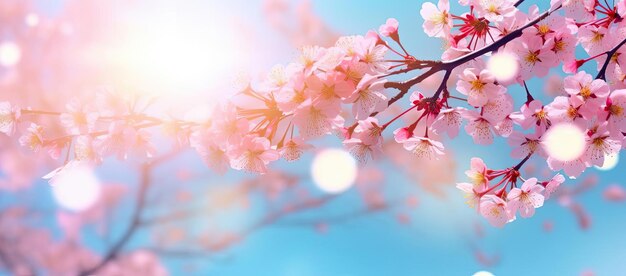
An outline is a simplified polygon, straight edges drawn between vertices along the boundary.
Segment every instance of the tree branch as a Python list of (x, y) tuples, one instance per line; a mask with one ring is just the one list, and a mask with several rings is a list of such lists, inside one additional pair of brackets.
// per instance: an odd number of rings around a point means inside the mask
[(606, 81), (606, 71), (609, 64), (613, 56), (626, 42), (626, 38), (623, 40), (618, 44), (610, 50), (605, 53), (607, 57), (601, 69), (598, 73), (596, 77), (596, 79), (601, 79)]
[(437, 99), (440, 95), (442, 91), (446, 88), (445, 83), (449, 78), (451, 71), (457, 67), (483, 55), (490, 52), (496, 51), (501, 47), (513, 40), (519, 37), (523, 34), (523, 30), (533, 26), (553, 13), (561, 8), (561, 5), (553, 10), (549, 10), (543, 13), (533, 20), (521, 27), (509, 33), (500, 39), (478, 50), (469, 53), (453, 60), (435, 63), (428, 71), (409, 80), (402, 82), (389, 82), (385, 83), (385, 88), (395, 88), (401, 91), (387, 103), (389, 106), (401, 98), (416, 84), (421, 82), (427, 78), (440, 71), (446, 71), (446, 74), (442, 80), (442, 83), (432, 98)]
[(102, 260), (96, 265), (91, 268), (82, 271), (79, 275), (84, 276), (92, 275), (104, 267), (108, 263), (116, 258), (123, 248), (133, 236), (140, 225), (140, 219), (145, 208), (146, 204), (146, 199), (151, 182), (151, 170), (157, 165), (165, 161), (179, 153), (178, 149), (153, 160), (149, 163), (144, 163), (141, 168), (139, 187), (136, 197), (136, 202), (133, 214), (131, 216), (131, 220), (130, 224), (119, 239), (117, 240), (104, 256)]

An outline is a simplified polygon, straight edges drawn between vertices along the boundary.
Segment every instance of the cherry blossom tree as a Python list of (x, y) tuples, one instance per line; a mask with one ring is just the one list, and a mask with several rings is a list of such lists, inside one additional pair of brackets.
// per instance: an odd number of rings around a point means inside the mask
[[(320, 207), (340, 196), (333, 194), (317, 196), (298, 184), (301, 178), (272, 168), (272, 163), (282, 159), (293, 163), (315, 148), (315, 140), (334, 134), (362, 167), (386, 157), (407, 171), (437, 173), (437, 166), (447, 166), (451, 161), (446, 145), (459, 135), (469, 135), (475, 144), (488, 146), (498, 139), (505, 139), (511, 147), (510, 155), (520, 161), (497, 169), (476, 156), (466, 162), (468, 181), (455, 185), (467, 197), (467, 204), (494, 226), (502, 227), (520, 217), (529, 218), (554, 194), (577, 215), (583, 228), (590, 223), (581, 206), (570, 199), (577, 193), (559, 189), (567, 177), (578, 177), (589, 167), (603, 165), (606, 157), (617, 155), (626, 144), (626, 94), (623, 47), (626, 42), (625, 2), (620, 0), (610, 5), (607, 1), (552, 0), (544, 12), (534, 5), (525, 11), (518, 8), (524, 0), (461, 0), (457, 3), (442, 0), (421, 4), (422, 29), (430, 38), (442, 40), (445, 46), (439, 60), (422, 59), (415, 50), (404, 46), (398, 20), (390, 18), (377, 29), (364, 34), (338, 37), (304, 6), (296, 14), (305, 15), (303, 25), (317, 27), (294, 39), (294, 44), (317, 39), (325, 46), (301, 46), (299, 59), (289, 64), (273, 66), (266, 77), (243, 82), (232, 97), (214, 104), (207, 116), (195, 116), (191, 112), (165, 115), (154, 98), (117, 89), (99, 89), (94, 93), (77, 96), (60, 94), (53, 103), (43, 96), (49, 76), (22, 63), (13, 64), (12, 58), (39, 59), (42, 67), (50, 66), (59, 84), (58, 90), (81, 87), (68, 79), (75, 78), (54, 55), (69, 56), (71, 47), (89, 38), (70, 34), (98, 30), (98, 17), (87, 27), (64, 24), (26, 13), (27, 5), (17, 1), (6, 11), (8, 21), (28, 19), (15, 34), (42, 33), (37, 35), (17, 37), (19, 45), (31, 45), (16, 52), (10, 44), (2, 65), (13, 66), (14, 75), (3, 83), (3, 90), (21, 91), (2, 96), (0, 103), (0, 128), (3, 152), (16, 160), (8, 181), (0, 182), (3, 189), (14, 191), (27, 186), (36, 177), (45, 177), (53, 186), (67, 173), (78, 168), (94, 168), (114, 158), (127, 163), (139, 162), (139, 179), (128, 224), (104, 252), (96, 252), (76, 240), (82, 226), (100, 222), (125, 193), (123, 186), (109, 189), (90, 210), (74, 214), (55, 214), (67, 237), (36, 257), (23, 252), (37, 243), (52, 243), (51, 236), (27, 221), (13, 222), (34, 210), (12, 208), (1, 211), (0, 222), (8, 227), (4, 239), (15, 243), (13, 252), (0, 251), (0, 260), (9, 272), (22, 273), (48, 271), (55, 274), (166, 274), (157, 256), (211, 255), (235, 245), (259, 229), (276, 223), (311, 226), (323, 233), (330, 225), (372, 212), (393, 210), (399, 223), (411, 223), (403, 211), (393, 209), (398, 205), (409, 210), (418, 204), (414, 194), (391, 200), (383, 196), (378, 186), (362, 179), (357, 185), (365, 206), (343, 215), (306, 220), (287, 220), (292, 214)], [(257, 222), (242, 229), (204, 236), (183, 237), (170, 223), (208, 215), (183, 193), (177, 195), (175, 202), (193, 202), (181, 210), (149, 211), (154, 167), (191, 148), (218, 175), (234, 169), (255, 175), (223, 190), (207, 192), (221, 205), (249, 208), (252, 198), (260, 198), (267, 205)], [(526, 81), (547, 76), (550, 70), (560, 70), (567, 74), (557, 85), (550, 102), (542, 102)], [(123, 250), (138, 231), (166, 226), (159, 242), (130, 250)], [(551, 175), (534, 175), (521, 169), (533, 158), (551, 169)], [(158, 148), (154, 129), (162, 129), (174, 149), (170, 152)], [(269, 1), (266, 8), (270, 14), (286, 11), (281, 1)], [(440, 193), (436, 186), (440, 179), (421, 179), (427, 190)], [(42, 50), (34, 48), (50, 37), (64, 41)], [(510, 90), (518, 85), (526, 94), (524, 101), (516, 102)], [(616, 201), (624, 198), (618, 189), (606, 190), (606, 197)], [(290, 26), (273, 17), (272, 23), (283, 32), (292, 33)], [(81, 257), (59, 262), (59, 252), (69, 252)], [(418, 83), (437, 82), (433, 90), (416, 89)], [(32, 232), (33, 240), (14, 239), (15, 235)], [(38, 168), (36, 174), (23, 175), (25, 168)], [(453, 14), (451, 4), (463, 9), (463, 14)], [(575, 55), (578, 45), (586, 52), (584, 56)], [(581, 69), (595, 62), (596, 71)]]

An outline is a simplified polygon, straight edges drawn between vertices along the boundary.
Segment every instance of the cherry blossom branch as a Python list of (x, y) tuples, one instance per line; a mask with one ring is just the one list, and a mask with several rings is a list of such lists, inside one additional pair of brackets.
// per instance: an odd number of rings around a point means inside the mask
[(62, 114), (63, 113), (57, 112), (47, 111), (35, 110), (25, 109), (21, 109), (20, 112), (20, 114), (25, 115), (25, 114), (42, 115), (47, 115), (58, 116)]
[(142, 212), (143, 212), (145, 200), (150, 183), (150, 165), (144, 164), (141, 169), (140, 184), (136, 199), (136, 203), (134, 211), (131, 217), (131, 222), (127, 229), (124, 232), (121, 237), (111, 248), (102, 260), (98, 264), (91, 268), (85, 270), (78, 275), (85, 276), (92, 275), (102, 268), (112, 260), (115, 259), (121, 250), (135, 233), (135, 231), (139, 225), (139, 218)]
[[(268, 213), (257, 221), (241, 231), (236, 239), (231, 239), (221, 244), (220, 249), (226, 249), (246, 239), (246, 237), (263, 228), (273, 224), (286, 216), (305, 211), (325, 205), (338, 197), (338, 195), (327, 195), (309, 199), (298, 203), (285, 206), (277, 210)], [(172, 257), (203, 257), (215, 253), (215, 250), (181, 250), (165, 248), (157, 248), (147, 247), (146, 249), (158, 254), (166, 255)], [(147, 220), (143, 222), (162, 223), (172, 222), (183, 218), (181, 217), (170, 216)], [(194, 212), (193, 214), (198, 214), (198, 212)]]
[(610, 50), (604, 53), (608, 56), (607, 57), (603, 65), (598, 73), (595, 79), (599, 79), (606, 80), (606, 71), (609, 64), (610, 63), (613, 56), (625, 43), (626, 45), (626, 38)]
[(84, 276), (92, 275), (101, 269), (112, 260), (114, 260), (123, 248), (133, 236), (140, 225), (140, 218), (146, 206), (146, 199), (151, 182), (151, 171), (155, 166), (177, 154), (178, 150), (156, 159), (149, 163), (144, 163), (141, 167), (140, 179), (139, 184), (139, 189), (136, 196), (136, 204), (132, 215), (130, 224), (119, 239), (112, 246), (105, 255), (103, 259), (96, 265), (91, 268), (82, 271), (79, 275)]
[(388, 105), (392, 104), (401, 98), (416, 84), (421, 82), (425, 79), (438, 72), (443, 71), (447, 71), (441, 81), (442, 83), (431, 98), (431, 100), (436, 100), (446, 87), (446, 83), (450, 77), (451, 73), (455, 68), (487, 53), (497, 50), (511, 41), (519, 37), (523, 34), (523, 30), (533, 26), (553, 13), (561, 8), (561, 6), (559, 6), (553, 10), (549, 10), (543, 13), (533, 20), (521, 27), (509, 33), (500, 39), (480, 49), (450, 61), (445, 61), (437, 63), (424, 73), (404, 82), (389, 82), (385, 83), (385, 88), (395, 88), (401, 91), (387, 103)]
[(530, 153), (522, 160), (513, 168), (514, 170), (519, 171), (524, 164), (529, 160), (532, 155), (533, 155), (534, 151)]

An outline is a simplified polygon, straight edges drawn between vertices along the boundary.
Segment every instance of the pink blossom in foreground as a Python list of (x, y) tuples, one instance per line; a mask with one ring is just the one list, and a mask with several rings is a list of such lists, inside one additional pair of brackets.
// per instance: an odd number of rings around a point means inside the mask
[(444, 155), (444, 148), (442, 143), (425, 137), (412, 137), (402, 142), (404, 148), (409, 151), (413, 153), (418, 157), (422, 158), (435, 159), (435, 160), (439, 159), (439, 156)]
[(573, 76), (569, 76), (564, 79), (564, 85), (565, 91), (572, 97), (572, 103), (582, 102), (583, 107), (578, 111), (589, 118), (593, 115), (594, 111), (598, 109), (605, 101), (609, 93), (609, 87), (604, 80), (594, 79), (591, 75), (584, 72), (580, 72)]
[(381, 25), (379, 29), (379, 33), (383, 36), (388, 37), (392, 37), (395, 35), (397, 35), (399, 22), (394, 18), (388, 18), (385, 24)]
[(483, 70), (479, 72), (477, 70), (469, 69), (465, 69), (460, 79), (457, 83), (457, 90), (461, 93), (468, 96), (468, 103), (476, 107), (481, 107), (488, 103), (488, 99), (489, 99), (494, 97), (504, 90), (504, 87), (495, 84), (495, 79), (488, 70)]
[(506, 17), (511, 17), (515, 14), (517, 10), (513, 3), (516, 1), (508, 0), (481, 0), (476, 2), (476, 13), (478, 16), (482, 16), (486, 19), (492, 22), (497, 22), (501, 21)]
[(471, 136), (476, 144), (485, 145), (492, 144), (494, 139), (492, 131), (495, 127), (489, 120), (482, 116), (477, 112), (473, 110), (470, 110), (464, 113), (464, 117), (468, 119), (469, 121), (465, 127), (466, 132)]
[(518, 56), (521, 66), (520, 71), (521, 79), (525, 80), (534, 75), (538, 77), (542, 77), (546, 76), (550, 68), (556, 64), (556, 55), (550, 48), (544, 47), (544, 43), (540, 37), (529, 35), (523, 35), (520, 42), (512, 45), (514, 53)]
[(423, 28), (427, 35), (434, 37), (444, 37), (448, 36), (449, 32), (452, 27), (453, 22), (451, 17), (449, 13), (449, 0), (439, 0), (437, 6), (430, 2), (423, 3), (421, 8), (420, 13), (423, 19), (424, 19)]
[(302, 138), (298, 137), (294, 137), (294, 138), (287, 140), (284, 145), (280, 150), (280, 153), (283, 158), (288, 161), (291, 162), (298, 160), (306, 150), (313, 148), (313, 146), (305, 142)]
[(233, 168), (238, 170), (242, 170), (250, 172), (265, 173), (267, 172), (267, 164), (280, 158), (279, 152), (270, 148), (270, 141), (263, 137), (256, 137), (249, 135), (243, 138), (240, 146), (239, 147), (228, 152), (230, 158), (230, 163)]
[(521, 216), (525, 218), (531, 217), (535, 214), (535, 209), (543, 206), (544, 196), (541, 194), (544, 189), (544, 187), (538, 184), (536, 178), (530, 178), (523, 183), (521, 188), (513, 188), (507, 196), (511, 210), (511, 212), (515, 213), (519, 210)]
[(503, 227), (507, 223), (515, 220), (515, 214), (511, 212), (508, 206), (506, 201), (501, 198), (494, 195), (486, 195), (481, 199), (480, 208), (481, 215), (486, 218), (491, 225), (498, 227)]

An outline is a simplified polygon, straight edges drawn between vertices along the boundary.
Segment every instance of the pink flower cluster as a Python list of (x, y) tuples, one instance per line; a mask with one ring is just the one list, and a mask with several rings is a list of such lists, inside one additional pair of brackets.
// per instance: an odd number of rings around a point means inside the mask
[[(418, 157), (438, 161), (445, 153), (442, 137), (455, 138), (463, 128), (476, 144), (489, 145), (498, 137), (505, 137), (513, 148), (510, 155), (523, 160), (517, 165), (501, 171), (488, 170), (479, 159), (472, 160), (471, 183), (460, 183), (459, 188), (471, 195), (471, 202), (496, 226), (514, 220), (516, 212), (527, 218), (564, 179), (560, 174), (551, 181), (540, 182), (535, 178), (522, 179), (518, 169), (533, 156), (540, 156), (553, 171), (563, 170), (569, 176), (579, 176), (587, 167), (603, 164), (605, 156), (617, 154), (624, 145), (626, 100), (623, 46), (626, 42), (625, 3), (621, 0), (611, 5), (604, 1), (552, 0), (549, 10), (540, 13), (539, 8), (533, 4), (526, 13), (517, 7), (521, 0), (459, 0), (459, 5), (469, 8), (467, 13), (452, 15), (449, 0), (439, 0), (437, 4), (426, 2), (420, 10), (426, 35), (444, 40), (446, 46), (440, 61), (422, 60), (409, 53), (401, 41), (398, 21), (390, 17), (378, 30), (361, 35), (340, 37), (332, 47), (307, 46), (302, 48), (298, 61), (274, 67), (261, 82), (247, 83), (232, 99), (215, 105), (208, 119), (164, 119), (148, 115), (150, 101), (137, 97), (113, 93), (101, 93), (93, 100), (72, 100), (61, 113), (18, 108), (9, 103), (0, 103), (0, 131), (9, 135), (20, 132), (19, 143), (35, 152), (46, 151), (55, 159), (65, 154), (65, 164), (76, 161), (97, 164), (106, 156), (151, 158), (155, 152), (148, 127), (162, 126), (178, 145), (193, 147), (208, 165), (221, 173), (229, 168), (265, 174), (270, 163), (279, 159), (294, 161), (311, 148), (310, 141), (328, 134), (337, 134), (347, 149), (362, 163), (383, 153), (384, 132), (393, 125), (393, 139)], [(575, 125), (585, 136), (584, 152), (573, 160), (563, 160), (547, 153), (546, 133), (554, 126), (565, 123)], [(562, 92), (546, 105), (533, 97), (525, 81), (535, 77), (545, 77), (551, 69), (560, 67), (567, 75), (556, 90)], [(511, 79), (502, 79), (487, 63), (496, 53), (512, 57), (519, 68)], [(414, 91), (413, 85), (434, 79), (438, 73), (443, 76), (435, 91)], [(527, 100), (516, 107), (510, 90), (517, 84), (526, 90)], [(597, 61), (598, 73), (595, 77), (579, 69), (589, 61)], [(418, 76), (402, 81), (395, 80), (402, 74), (418, 71)], [(32, 115), (57, 116), (56, 122), (35, 119)], [(581, 46), (589, 57), (576, 57), (575, 48)], [(400, 113), (390, 116), (392, 105), (399, 107)], [(498, 183), (490, 184), (495, 177), (502, 177)], [(408, 94), (410, 99), (400, 102)]]
[[(457, 188), (463, 191), (467, 199), (467, 204), (474, 208), (494, 226), (501, 227), (510, 222), (515, 221), (518, 211), (521, 217), (526, 218), (533, 216), (536, 208), (543, 206), (544, 200), (549, 198), (552, 193), (563, 183), (565, 179), (562, 175), (558, 174), (548, 181), (539, 182), (536, 177), (525, 179), (521, 177), (518, 166), (501, 170), (493, 170), (488, 168), (481, 158), (472, 158), (470, 170), (464, 173), (470, 178), (471, 182), (458, 183)], [(518, 182), (523, 182), (519, 188)], [(499, 181), (493, 181), (500, 177)]]

